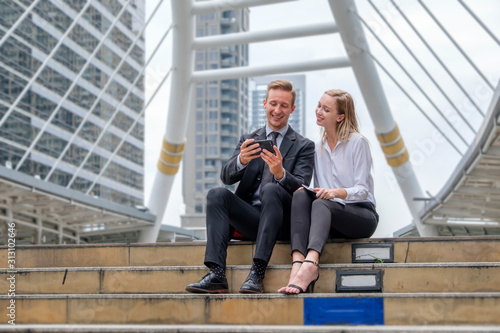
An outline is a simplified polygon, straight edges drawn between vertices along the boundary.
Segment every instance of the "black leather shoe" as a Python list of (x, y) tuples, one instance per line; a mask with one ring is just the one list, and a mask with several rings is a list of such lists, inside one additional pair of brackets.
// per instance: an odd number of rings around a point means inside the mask
[(216, 277), (214, 273), (210, 272), (204, 276), (200, 281), (196, 283), (190, 284), (185, 288), (186, 291), (194, 293), (228, 293), (229, 291), (226, 277), (222, 280)]
[(239, 291), (241, 293), (263, 293), (264, 290), (263, 281), (259, 276), (254, 270), (251, 270), (246, 280), (242, 285)]

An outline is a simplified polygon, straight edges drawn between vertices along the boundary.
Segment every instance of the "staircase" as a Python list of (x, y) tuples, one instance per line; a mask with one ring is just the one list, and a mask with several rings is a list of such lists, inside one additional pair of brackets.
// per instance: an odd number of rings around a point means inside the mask
[[(276, 290), (287, 283), (290, 269), (290, 247), (288, 243), (277, 243), (265, 279), (265, 293), (261, 295), (244, 295), (237, 293), (249, 270), (255, 245), (250, 242), (234, 242), (229, 245), (227, 275), (231, 293), (224, 295), (187, 294), (183, 289), (189, 283), (198, 281), (208, 270), (202, 265), (204, 256), (204, 243), (68, 245), (18, 246), (15, 253), (15, 275), (8, 269), (7, 247), (0, 248), (0, 307), (3, 312), (0, 331), (51, 332), (75, 331), (98, 332), (157, 332), (161, 331), (184, 332), (359, 332), (430, 331), (443, 332), (474, 331), (500, 331), (500, 236), (481, 237), (416, 238), (337, 240), (327, 244), (321, 259), (320, 278), (315, 287), (315, 293), (295, 296), (280, 295)], [(8, 308), (12, 301), (7, 292), (12, 285), (11, 275), (15, 276), (15, 326), (9, 325)]]

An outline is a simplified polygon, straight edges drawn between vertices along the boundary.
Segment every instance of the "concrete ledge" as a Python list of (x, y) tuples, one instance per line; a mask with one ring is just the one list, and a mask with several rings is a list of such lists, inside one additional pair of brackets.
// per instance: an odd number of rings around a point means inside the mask
[(456, 326), (452, 325), (440, 326), (373, 326), (361, 325), (357, 326), (337, 325), (308, 326), (298, 325), (89, 325), (81, 324), (77, 325), (65, 324), (53, 325), (25, 324), (16, 326), (6, 325), (0, 325), (0, 332), (111, 332), (165, 332), (218, 333), (274, 332), (279, 333), (296, 332), (333, 333), (362, 333), (367, 332), (374, 333), (397, 332), (457, 333), (458, 332), (498, 332), (498, 326)]
[[(101, 267), (126, 266), (188, 266), (203, 265), (205, 242), (194, 242), (192, 243), (134, 244), (76, 245), (29, 245), (16, 247), (16, 267), (20, 268), (39, 267)], [(438, 262), (500, 262), (500, 236), (483, 236), (481, 237), (456, 237), (410, 238), (363, 239), (349, 240), (341, 239), (332, 241), (326, 244), (321, 259), (321, 263), (334, 264), (352, 263), (352, 244), (394, 244), (394, 262), (399, 263)], [(255, 246), (253, 242), (238, 242), (231, 242), (228, 248), (227, 265), (251, 265)], [(270, 264), (275, 265), (287, 264), (291, 263), (290, 244), (286, 242), (278, 242), (274, 249)], [(0, 268), (7, 265), (7, 249), (4, 245), (0, 250)]]
[[(186, 295), (185, 288), (187, 284), (198, 281), (209, 270), (199, 266), (175, 266), (153, 267), (113, 267), (105, 268), (93, 267), (71, 268), (42, 268), (20, 269), (16, 270), (16, 294), (71, 294), (100, 293), (104, 294), (137, 293), (147, 294), (164, 293), (178, 293)], [(500, 290), (500, 263), (418, 263), (414, 264), (321, 264), (320, 275), (315, 290), (320, 293), (335, 293), (336, 271), (353, 270), (372, 272), (374, 268), (382, 272), (383, 292), (389, 293), (410, 292), (494, 292)], [(275, 265), (268, 268), (264, 282), (265, 293), (274, 293), (288, 282), (291, 265)], [(231, 292), (237, 292), (247, 276), (250, 265), (228, 266), (226, 273)], [(5, 269), (0, 269), (0, 288), (7, 291), (9, 282), (5, 277), (13, 273)]]
[[(16, 324), (145, 324), (250, 325), (304, 325), (307, 319), (307, 311), (311, 311), (310, 304), (317, 304), (317, 311), (326, 311), (320, 307), (324, 302), (344, 304), (346, 299), (353, 301), (375, 299), (381, 304), (383, 324), (388, 325), (500, 325), (500, 293), (410, 293), (386, 294), (360, 293), (351, 295), (343, 294), (322, 294), (289, 296), (278, 294), (250, 295), (147, 295), (38, 295), (34, 296), (20, 295), (16, 298)], [(8, 299), (4, 296), (0, 296), (0, 307), (6, 306)], [(339, 314), (331, 313), (332, 319)], [(353, 311), (348, 307), (346, 314)], [(306, 309), (306, 300), (309, 305)]]

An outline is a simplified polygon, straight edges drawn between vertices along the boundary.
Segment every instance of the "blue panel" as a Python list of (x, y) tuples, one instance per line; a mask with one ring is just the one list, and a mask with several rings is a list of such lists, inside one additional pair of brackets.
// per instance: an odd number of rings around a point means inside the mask
[(384, 319), (383, 298), (379, 297), (373, 298), (304, 298), (304, 325), (384, 325)]

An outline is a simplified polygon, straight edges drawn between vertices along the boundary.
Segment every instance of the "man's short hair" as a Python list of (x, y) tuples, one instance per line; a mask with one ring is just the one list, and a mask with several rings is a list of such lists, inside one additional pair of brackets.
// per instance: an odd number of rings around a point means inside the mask
[(296, 92), (292, 85), (289, 81), (283, 80), (277, 80), (270, 82), (267, 87), (266, 100), (268, 99), (269, 92), (271, 89), (276, 90), (282, 90), (293, 93), (292, 94), (292, 99), (291, 106), (294, 106), (295, 101), (296, 97)]

